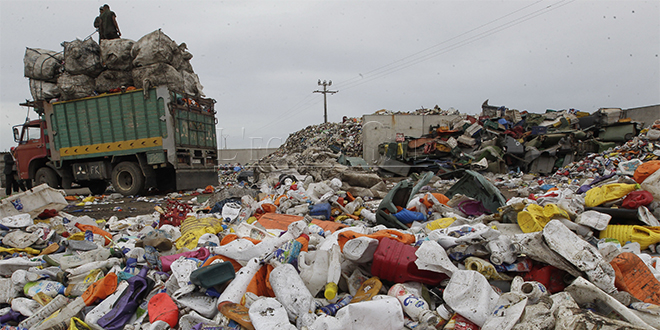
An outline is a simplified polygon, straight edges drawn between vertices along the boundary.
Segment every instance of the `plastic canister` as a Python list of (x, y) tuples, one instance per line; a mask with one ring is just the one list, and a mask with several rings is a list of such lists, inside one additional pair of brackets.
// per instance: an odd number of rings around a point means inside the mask
[(660, 227), (650, 227), (634, 225), (608, 225), (606, 229), (600, 232), (600, 238), (613, 238), (618, 240), (623, 245), (629, 241), (639, 243), (642, 250), (646, 249), (650, 245), (660, 243)]
[(404, 317), (400, 302), (396, 298), (385, 295), (376, 295), (372, 300), (352, 303), (339, 310), (336, 317), (342, 325), (341, 329), (348, 330), (352, 330), (371, 329), (376, 328), (380, 330), (399, 330), (404, 328)]
[(65, 290), (64, 285), (58, 282), (54, 281), (46, 280), (34, 282), (29, 282), (24, 286), (23, 290), (25, 295), (29, 297), (35, 296), (38, 292), (42, 292), (50, 297), (54, 297), (59, 294), (64, 294)]
[(193, 284), (208, 288), (225, 283), (235, 278), (235, 273), (234, 268), (231, 262), (227, 261), (224, 262), (216, 263), (203, 267), (197, 269), (191, 272), (190, 276), (190, 280)]
[(327, 273), (329, 261), (329, 250), (314, 250), (316, 251), (302, 252), (299, 254), (298, 266), (300, 270), (300, 276), (311, 294), (315, 296), (323, 287), (326, 283), (327, 279)]
[(423, 299), (410, 292), (403, 284), (399, 283), (392, 286), (388, 291), (388, 295), (396, 297), (400, 302), (406, 314), (408, 315), (414, 320), (426, 325), (435, 325), (438, 321), (438, 317), (431, 311), (427, 302)]
[(247, 288), (252, 279), (261, 266), (262, 266), (257, 258), (253, 258), (243, 267), (236, 273), (234, 278), (225, 289), (220, 296), (218, 301), (221, 302), (228, 301), (236, 303), (240, 303), (241, 299), (247, 290)]
[(496, 305), (499, 295), (493, 290), (488, 281), (483, 275), (475, 271), (467, 270), (459, 270), (454, 272), (448, 284), (443, 293), (443, 298), (446, 303), (452, 310), (478, 325), (482, 326)]
[(645, 179), (641, 184), (641, 188), (651, 193), (651, 194), (655, 200), (660, 200), (660, 170), (656, 170), (656, 171)]
[(253, 326), (257, 330), (286, 329), (291, 330), (291, 329), (295, 330), (297, 328), (289, 322), (287, 312), (282, 304), (276, 298), (264, 298), (256, 301), (251, 305), (248, 312)]
[(529, 204), (526, 209), (518, 213), (517, 217), (517, 221), (521, 229), (525, 233), (529, 233), (539, 231), (541, 231), (550, 219), (545, 216), (543, 207), (537, 204)]
[(342, 251), (345, 258), (354, 262), (359, 263), (367, 263), (373, 260), (373, 256), (378, 246), (378, 240), (376, 239), (365, 236), (361, 236), (347, 241), (344, 245)]
[(607, 226), (612, 217), (611, 215), (591, 210), (589, 210), (582, 213), (577, 216), (576, 223), (593, 228), (597, 230), (604, 230)]
[(166, 292), (162, 292), (155, 295), (149, 300), (148, 304), (148, 308), (149, 322), (153, 323), (158, 320), (166, 322), (169, 326), (173, 328), (178, 324), (179, 313), (178, 306)]
[(438, 229), (446, 228), (456, 221), (456, 217), (445, 217), (447, 218), (442, 218), (431, 221), (430, 221), (426, 224), (426, 228), (430, 231)]
[(382, 279), (398, 283), (413, 281), (435, 286), (439, 285), (447, 276), (435, 272), (424, 270), (420, 270), (415, 263), (417, 259), (415, 252), (418, 250), (413, 246), (401, 243), (395, 240), (387, 238), (382, 238), (374, 255), (371, 270), (373, 276), (377, 276)]
[(291, 321), (296, 321), (298, 326), (307, 326), (312, 323), (306, 324), (309, 320), (313, 322), (315, 306), (314, 298), (306, 287), (295, 268), (290, 264), (283, 264), (274, 268), (269, 277), (269, 281), (278, 301), (282, 303), (288, 314)]
[(310, 211), (309, 213), (312, 217), (323, 220), (330, 220), (331, 218), (331, 207), (330, 203), (319, 203), (315, 205), (314, 205)]
[[(607, 202), (615, 200), (621, 198), (625, 196), (629, 193), (639, 188), (639, 184), (612, 183), (599, 187), (595, 187), (587, 191), (585, 198), (585, 205), (588, 207), (592, 207), (600, 205)], [(660, 180), (660, 175), (658, 177)]]
[(382, 287), (382, 282), (375, 276), (368, 279), (361, 284), (356, 293), (350, 302), (354, 303), (371, 300), (374, 296), (378, 294)]

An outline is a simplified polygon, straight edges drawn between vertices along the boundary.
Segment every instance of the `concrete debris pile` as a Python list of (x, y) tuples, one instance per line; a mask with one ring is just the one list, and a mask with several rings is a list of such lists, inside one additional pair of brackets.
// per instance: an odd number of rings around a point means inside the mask
[[(374, 173), (346, 170), (326, 148), (309, 148), (295, 155), (318, 163), (329, 162), (335, 174), (322, 180), (288, 166), (291, 159), (273, 163), (251, 187), (221, 187), (202, 205), (190, 206), (174, 194), (149, 214), (125, 218), (94, 219), (87, 216), (78, 217), (63, 211), (67, 204), (62, 193), (42, 185), (30, 191), (5, 198), (0, 204), (0, 288), (0, 323), (4, 329), (259, 329), (561, 329), (660, 329), (660, 159), (642, 144), (629, 150), (649, 150), (639, 163), (595, 170), (588, 182), (561, 174), (539, 179), (530, 174), (481, 174), (467, 169), (449, 179), (426, 172), (401, 180), (385, 181)], [(498, 188), (527, 189), (525, 196), (506, 199)]]
[(265, 158), (267, 160), (276, 158), (296, 153), (301, 153), (309, 148), (315, 148), (328, 149), (335, 153), (341, 152), (347, 156), (354, 157), (358, 157), (362, 155), (362, 148), (361, 135), (362, 123), (360, 118), (345, 118), (341, 123), (325, 123), (317, 125), (311, 125), (290, 135), (284, 144), (279, 147), (277, 151)]
[(60, 52), (34, 48), (26, 48), (24, 59), (24, 76), (29, 78), (30, 91), (35, 101), (64, 101), (102, 94), (165, 85), (171, 89), (197, 97), (204, 96), (199, 78), (195, 73), (190, 62), (192, 56), (185, 43), (178, 45), (159, 29), (140, 38), (137, 42), (129, 39), (102, 40), (100, 45), (90, 38), (62, 43), (64, 50)]
[[(447, 124), (429, 127), (429, 133), (418, 137), (401, 137), (397, 141), (382, 143), (378, 149), (381, 159), (382, 169), (405, 177), (409, 172), (430, 170), (442, 173), (460, 169), (487, 170), (494, 173), (505, 173), (512, 171), (549, 175), (587, 154), (601, 152), (631, 140), (642, 131), (644, 124), (648, 127), (653, 123), (632, 122), (629, 118), (622, 118), (624, 113), (621, 109), (603, 108), (592, 114), (576, 110), (548, 110), (543, 114), (539, 114), (488, 105), (487, 99), (482, 106), (482, 113), (479, 117), (453, 112), (455, 120)], [(652, 129), (646, 140), (657, 140), (658, 130)]]

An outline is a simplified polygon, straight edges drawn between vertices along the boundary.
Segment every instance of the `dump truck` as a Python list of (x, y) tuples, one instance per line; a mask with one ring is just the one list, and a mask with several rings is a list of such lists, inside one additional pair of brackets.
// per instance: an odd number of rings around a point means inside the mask
[(19, 143), (14, 151), (19, 177), (36, 185), (45, 183), (54, 188), (72, 188), (73, 184), (89, 188), (93, 194), (103, 193), (111, 182), (115, 191), (125, 196), (141, 194), (155, 188), (160, 191), (193, 189), (218, 184), (215, 100), (187, 95), (161, 87), (119, 92), (60, 102), (30, 101), (20, 104), (34, 108), (40, 118), (13, 127), (14, 140)]

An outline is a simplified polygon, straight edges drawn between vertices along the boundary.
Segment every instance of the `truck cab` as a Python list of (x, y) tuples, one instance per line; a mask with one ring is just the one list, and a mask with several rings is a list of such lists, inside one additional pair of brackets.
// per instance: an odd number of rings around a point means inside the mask
[(59, 184), (54, 169), (41, 170), (38, 177), (36, 174), (48, 161), (49, 151), (47, 147), (46, 122), (40, 119), (28, 121), (22, 125), (17, 125), (13, 127), (14, 140), (18, 143), (14, 151), (14, 156), (16, 160), (18, 176), (23, 180), (29, 180), (33, 179), (36, 185), (47, 183), (56, 188)]

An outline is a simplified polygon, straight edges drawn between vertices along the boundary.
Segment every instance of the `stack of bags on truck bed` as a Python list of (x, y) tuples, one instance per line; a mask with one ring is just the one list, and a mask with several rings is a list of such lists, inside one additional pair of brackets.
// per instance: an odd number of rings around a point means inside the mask
[(137, 42), (127, 39), (102, 40), (100, 46), (91, 38), (62, 43), (63, 52), (55, 52), (50, 50), (27, 48), (24, 57), (24, 76), (30, 78), (30, 90), (34, 100), (70, 100), (108, 92), (114, 92), (132, 86), (143, 88), (165, 85), (170, 89), (197, 96), (203, 96), (201, 84), (190, 63), (192, 54), (186, 50), (185, 42), (178, 45), (159, 29), (140, 38)]

